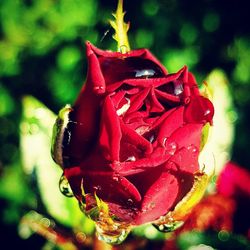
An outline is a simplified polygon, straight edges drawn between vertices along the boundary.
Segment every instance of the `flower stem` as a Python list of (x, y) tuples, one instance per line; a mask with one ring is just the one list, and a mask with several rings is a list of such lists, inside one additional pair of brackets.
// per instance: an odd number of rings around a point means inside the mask
[(124, 18), (125, 12), (123, 12), (123, 0), (118, 0), (118, 3), (116, 12), (112, 14), (114, 16), (115, 20), (110, 20), (110, 23), (113, 28), (114, 28), (115, 32), (115, 33), (113, 36), (113, 37), (117, 42), (117, 51), (124, 53), (128, 52), (130, 49), (127, 33), (129, 29), (130, 23), (126, 23), (124, 22)]

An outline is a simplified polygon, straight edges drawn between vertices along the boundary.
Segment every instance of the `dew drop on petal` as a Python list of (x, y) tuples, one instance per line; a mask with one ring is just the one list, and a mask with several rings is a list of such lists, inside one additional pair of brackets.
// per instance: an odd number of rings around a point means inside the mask
[(72, 191), (68, 181), (66, 177), (65, 177), (63, 173), (61, 177), (60, 176), (59, 185), (59, 189), (61, 193), (67, 197), (73, 197), (74, 195)]
[(130, 230), (130, 228), (124, 228), (120, 229), (119, 226), (114, 227), (113, 230), (105, 230), (96, 223), (96, 232), (98, 239), (103, 241), (109, 244), (119, 244), (124, 241), (128, 234), (129, 234)]
[(174, 88), (174, 93), (175, 95), (179, 95), (183, 93), (183, 84), (181, 83), (177, 84), (176, 84)]
[(164, 139), (163, 137), (162, 144), (164, 147), (165, 147), (167, 140), (166, 136)]
[(153, 136), (152, 134), (149, 138), (149, 142), (152, 143), (154, 142), (155, 138), (154, 134)]
[(113, 176), (112, 179), (117, 182), (119, 181), (119, 177), (117, 176)]
[(130, 99), (126, 98), (127, 102), (127, 103), (122, 106), (121, 108), (116, 111), (117, 115), (120, 116), (125, 114), (129, 108), (130, 106)]
[(187, 147), (187, 148), (191, 153), (196, 154), (198, 153), (198, 149), (195, 145), (191, 144)]
[(174, 155), (178, 147), (177, 143), (175, 142), (169, 142), (171, 143), (166, 143), (165, 148), (167, 152), (171, 155)]
[(133, 161), (131, 162), (135, 161), (136, 161), (136, 160), (135, 156), (130, 156), (126, 159), (126, 163), (127, 162)]
[(127, 201), (127, 205), (131, 206), (132, 204), (133, 206), (133, 202), (134, 203), (132, 199), (129, 198)]
[(154, 76), (156, 72), (152, 69), (144, 69), (140, 70), (136, 70), (135, 74), (135, 78), (146, 78)]
[(102, 189), (100, 185), (96, 185), (98, 186), (95, 186), (92, 188), (96, 191), (100, 191)]
[(95, 86), (93, 89), (95, 93), (99, 94), (103, 94), (105, 91), (105, 90), (104, 86)]

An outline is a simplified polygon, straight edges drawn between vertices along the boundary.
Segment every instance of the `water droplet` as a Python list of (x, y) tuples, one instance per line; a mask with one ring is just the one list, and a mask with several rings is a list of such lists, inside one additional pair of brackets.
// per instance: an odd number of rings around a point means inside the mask
[(40, 222), (43, 226), (48, 228), (49, 227), (51, 226), (50, 220), (47, 218), (43, 217), (40, 221)]
[(136, 70), (135, 73), (136, 71), (135, 76), (137, 78), (146, 78), (154, 76), (156, 72), (152, 69), (144, 69), (140, 70)]
[(116, 111), (117, 115), (119, 116), (124, 115), (129, 108), (130, 106), (130, 99), (126, 98), (127, 102), (127, 103), (124, 104), (121, 108)]
[(136, 161), (136, 160), (135, 156), (129, 156), (126, 160), (126, 162), (131, 161)]
[(117, 182), (119, 181), (119, 177), (117, 176), (113, 176), (113, 178), (112, 179)]
[(164, 139), (163, 137), (162, 144), (165, 148), (165, 146), (167, 141), (167, 137), (165, 137)]
[(184, 100), (184, 102), (186, 105), (190, 103), (190, 97), (185, 97)]
[(206, 98), (202, 96), (198, 96), (200, 97), (192, 98), (190, 101), (190, 102), (187, 107), (184, 114), (185, 121), (190, 123), (197, 122), (209, 122), (211, 125), (214, 112), (214, 108), (212, 103)]
[(153, 209), (155, 206), (155, 202), (150, 202), (148, 207), (151, 209)]
[(103, 94), (105, 91), (105, 90), (104, 86), (95, 86), (93, 89), (95, 93), (99, 94)]
[(184, 223), (183, 221), (175, 221), (171, 222), (163, 224), (153, 224), (153, 225), (158, 231), (166, 233), (168, 232), (172, 232), (181, 227)]
[(179, 95), (183, 93), (183, 84), (181, 83), (179, 83), (175, 85), (174, 89), (174, 93), (175, 95)]
[(61, 177), (60, 176), (59, 185), (59, 189), (61, 193), (67, 197), (73, 197), (74, 195), (72, 191), (68, 181), (66, 177), (65, 177), (63, 173)]
[(156, 136), (152, 135), (149, 137), (149, 142), (152, 143), (154, 141), (155, 137)]
[(187, 148), (191, 153), (196, 154), (198, 153), (198, 150), (196, 146), (192, 144), (190, 144)]
[(94, 186), (93, 189), (96, 191), (100, 190), (99, 191), (102, 189), (100, 185), (96, 185), (98, 186)]
[(86, 236), (83, 232), (77, 232), (75, 237), (77, 241), (77, 242), (81, 243), (85, 243), (83, 242), (85, 241), (87, 237)]
[(134, 202), (132, 199), (128, 199), (127, 201), (127, 205), (130, 206), (132, 206)]
[(96, 232), (98, 239), (103, 241), (109, 244), (119, 244), (125, 240), (130, 231), (130, 229), (129, 227), (123, 228), (118, 227), (120, 226), (113, 227), (113, 229), (112, 230), (108, 230), (104, 229), (97, 223), (96, 224)]
[(170, 155), (174, 155), (178, 147), (178, 146), (176, 142), (169, 142), (171, 143), (167, 143), (165, 146), (166, 150)]

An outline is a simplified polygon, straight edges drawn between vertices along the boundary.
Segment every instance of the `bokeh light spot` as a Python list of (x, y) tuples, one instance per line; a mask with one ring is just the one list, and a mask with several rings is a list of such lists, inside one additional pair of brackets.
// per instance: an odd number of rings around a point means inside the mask
[(213, 32), (217, 30), (219, 26), (220, 22), (220, 18), (218, 14), (214, 12), (210, 12), (206, 14), (203, 19), (203, 25), (204, 29), (208, 32)]

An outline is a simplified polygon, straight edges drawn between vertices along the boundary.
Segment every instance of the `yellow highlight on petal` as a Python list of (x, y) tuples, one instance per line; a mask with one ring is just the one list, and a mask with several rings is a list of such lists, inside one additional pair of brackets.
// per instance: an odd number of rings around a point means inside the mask
[(178, 221), (182, 219), (191, 212), (193, 208), (197, 205), (202, 198), (205, 192), (209, 182), (210, 178), (205, 172), (200, 171), (194, 174), (194, 182), (193, 186), (189, 192), (187, 194), (176, 206), (173, 212), (170, 212), (173, 219)]
[(113, 36), (113, 37), (117, 42), (117, 50), (122, 53), (125, 53), (129, 51), (130, 49), (127, 33), (129, 29), (129, 23), (125, 23), (124, 20), (125, 11), (124, 13), (123, 10), (123, 0), (118, 0), (118, 3), (116, 13), (111, 14), (114, 16), (115, 20), (110, 20), (110, 23), (113, 28), (114, 28), (115, 32), (115, 33)]
[(163, 232), (170, 232), (175, 230), (181, 226), (183, 225), (184, 221), (185, 221), (192, 210), (200, 201), (204, 195), (208, 184), (210, 180), (211, 176), (207, 175), (204, 171), (199, 171), (194, 174), (194, 181), (193, 185), (191, 189), (181, 201), (177, 204), (173, 210), (173, 211), (168, 212), (165, 216), (161, 216), (154, 224), (158, 229), (159, 230)]

